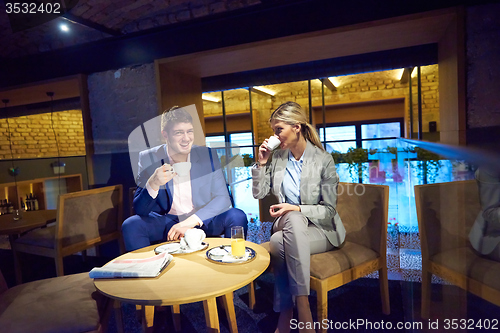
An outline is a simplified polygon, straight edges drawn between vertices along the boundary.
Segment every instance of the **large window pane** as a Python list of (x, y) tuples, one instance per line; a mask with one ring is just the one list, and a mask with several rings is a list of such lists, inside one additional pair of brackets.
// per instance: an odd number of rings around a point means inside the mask
[(401, 131), (400, 122), (394, 122), (390, 123), (369, 124), (361, 125), (362, 135), (362, 139), (378, 138), (395, 137), (401, 137)]
[(221, 142), (223, 145), (224, 141), (224, 136), (222, 135), (218, 135), (220, 136), (207, 136), (205, 140), (208, 147), (212, 147), (214, 148), (221, 147)]
[(239, 154), (241, 155), (246, 154), (250, 155), (253, 159), (253, 148), (251, 147), (247, 147), (241, 148), (241, 147), (246, 146), (251, 146), (252, 144), (252, 135), (249, 131), (245, 133), (238, 133), (230, 134), (230, 141), (232, 146), (236, 145), (240, 147), (240, 150)]
[(225, 140), (223, 135), (219, 135), (217, 136), (208, 136), (205, 138), (206, 144), (206, 146), (216, 150), (217, 152), (218, 157), (220, 160), (222, 156), (225, 156), (225, 143), (224, 145)]
[(326, 151), (330, 153), (334, 151), (342, 153), (346, 153), (350, 147), (355, 148), (356, 148), (356, 142), (354, 141), (347, 141), (345, 142), (327, 142), (325, 147)]
[(377, 149), (382, 150), (380, 149), (385, 149), (389, 146), (392, 147), (396, 147), (397, 141), (397, 139), (389, 139), (385, 140), (370, 140), (362, 141), (362, 148), (369, 149)]
[(230, 139), (231, 143), (235, 143), (239, 145), (240, 146), (252, 145), (252, 134), (249, 132), (245, 132), (247, 133), (236, 133), (230, 134)]
[(350, 126), (343, 126), (327, 127), (326, 130), (326, 140), (324, 140), (323, 128), (320, 128), (319, 131), (321, 141), (330, 141), (351, 140), (355, 140), (356, 138), (356, 129), (354, 125)]

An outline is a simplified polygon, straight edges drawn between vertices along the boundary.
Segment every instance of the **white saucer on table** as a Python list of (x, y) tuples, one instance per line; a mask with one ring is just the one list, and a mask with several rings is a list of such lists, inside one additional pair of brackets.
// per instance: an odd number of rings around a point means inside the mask
[(173, 242), (175, 243), (170, 243), (164, 244), (159, 246), (154, 249), (155, 253), (158, 254), (165, 252), (169, 253), (170, 254), (187, 254), (203, 250), (207, 248), (209, 244), (203, 241), (199, 247), (199, 248), (192, 249), (188, 248), (182, 248), (179, 242)]

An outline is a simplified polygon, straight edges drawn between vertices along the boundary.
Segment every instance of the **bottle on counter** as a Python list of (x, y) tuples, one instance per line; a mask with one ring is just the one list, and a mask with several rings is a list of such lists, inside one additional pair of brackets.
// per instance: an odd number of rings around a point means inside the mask
[(39, 203), (37, 198), (36, 195), (33, 195), (33, 202), (34, 210), (39, 210)]
[(26, 211), (26, 207), (22, 197), (20, 197), (20, 209), (24, 211)]
[(26, 194), (26, 209), (27, 211), (31, 211), (32, 209), (31, 204), (30, 195)]

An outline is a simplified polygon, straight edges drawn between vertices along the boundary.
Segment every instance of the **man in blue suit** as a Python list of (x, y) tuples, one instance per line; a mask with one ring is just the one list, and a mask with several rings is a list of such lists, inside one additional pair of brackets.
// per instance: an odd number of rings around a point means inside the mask
[[(151, 242), (180, 239), (189, 228), (202, 228), (208, 236), (218, 236), (222, 234), (230, 239), (232, 226), (243, 226), (246, 234), (247, 226), (247, 219), (244, 212), (232, 207), (223, 173), (216, 152), (212, 152), (210, 148), (193, 145), (194, 133), (191, 115), (182, 108), (175, 107), (163, 113), (161, 123), (162, 135), (167, 143), (140, 152), (137, 182), (138, 187), (135, 193), (133, 204), (136, 215), (130, 217), (121, 225), (126, 249), (130, 251), (148, 246)], [(178, 163), (185, 168), (190, 168), (190, 172), (183, 175), (176, 174), (172, 166)]]

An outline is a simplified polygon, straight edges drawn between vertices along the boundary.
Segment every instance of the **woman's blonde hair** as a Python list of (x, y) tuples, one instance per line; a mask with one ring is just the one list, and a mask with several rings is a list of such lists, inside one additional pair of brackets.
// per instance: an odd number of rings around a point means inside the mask
[(297, 124), (301, 124), (301, 132), (305, 139), (308, 140), (320, 149), (325, 150), (321, 143), (319, 136), (316, 130), (312, 125), (308, 123), (305, 113), (301, 106), (295, 102), (289, 101), (280, 105), (271, 115), (269, 122), (276, 121), (280, 121), (289, 125), (293, 126)]

